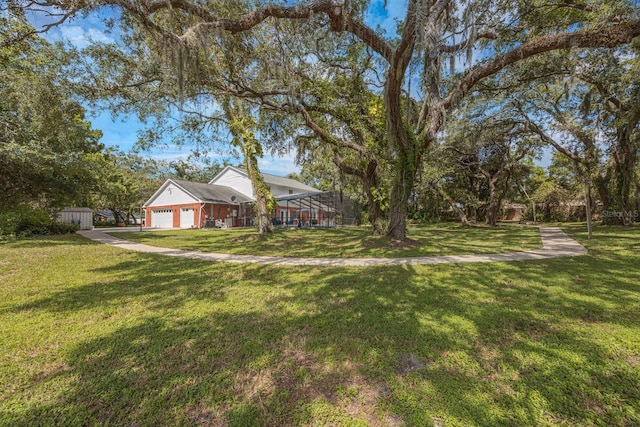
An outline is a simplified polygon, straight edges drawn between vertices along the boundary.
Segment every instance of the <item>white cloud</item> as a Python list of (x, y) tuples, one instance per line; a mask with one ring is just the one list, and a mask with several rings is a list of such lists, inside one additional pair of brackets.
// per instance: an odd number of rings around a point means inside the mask
[(263, 172), (275, 175), (284, 176), (293, 173), (300, 173), (300, 168), (295, 163), (295, 152), (290, 153), (282, 156), (277, 156), (267, 155), (261, 159), (259, 159), (259, 167), (262, 173)]
[(106, 34), (102, 31), (93, 27), (85, 28), (75, 25), (68, 25), (60, 27), (60, 31), (62, 38), (80, 49), (87, 47), (92, 41), (109, 43), (114, 41), (114, 39)]

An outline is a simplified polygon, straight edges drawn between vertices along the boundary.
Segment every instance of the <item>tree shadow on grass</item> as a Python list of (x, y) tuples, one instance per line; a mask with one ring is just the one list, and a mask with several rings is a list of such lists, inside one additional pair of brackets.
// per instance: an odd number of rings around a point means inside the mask
[(188, 299), (196, 299), (205, 298), (218, 301), (224, 297), (224, 284), (210, 284), (203, 293), (199, 290), (198, 283), (207, 277), (206, 273), (199, 273), (202, 262), (186, 259), (173, 259), (169, 262), (166, 256), (147, 254), (132, 254), (131, 259), (119, 262), (112, 266), (106, 267), (87, 268), (90, 273), (101, 278), (102, 280), (51, 292), (44, 296), (20, 305), (9, 306), (0, 312), (18, 312), (32, 310), (45, 310), (55, 312), (69, 312), (96, 308), (111, 304), (125, 304), (129, 301), (144, 301), (150, 308), (177, 307)]
[[(71, 384), (49, 403), (29, 405), (27, 410), (4, 414), (3, 419), (14, 425), (30, 425), (46, 418), (50, 425), (132, 424), (161, 425), (206, 424), (213, 425), (297, 425), (306, 417), (324, 418), (342, 424), (353, 417), (369, 418), (373, 425), (379, 418), (375, 408), (379, 390), (378, 385), (370, 386), (359, 371), (359, 366), (341, 355), (345, 348), (330, 354), (326, 348), (333, 346), (332, 331), (321, 328), (333, 317), (330, 313), (314, 315), (293, 312), (274, 295), (255, 307), (234, 305), (245, 300), (234, 294), (231, 306), (221, 304), (209, 310), (180, 314), (181, 308), (192, 301), (205, 298), (213, 304), (220, 301), (220, 294), (207, 292), (203, 288), (218, 288), (218, 284), (197, 285), (196, 280), (201, 273), (184, 271), (184, 265), (176, 266), (174, 260), (163, 260), (168, 264), (165, 275), (154, 277), (154, 288), (128, 280), (109, 283), (113, 290), (92, 284), (42, 299), (23, 309), (60, 312), (91, 308), (98, 309), (123, 297), (121, 304), (149, 296), (160, 300), (179, 294), (170, 305), (153, 306), (146, 317), (132, 319), (113, 331), (81, 341), (66, 354), (64, 367), (45, 374), (39, 373), (31, 380), (43, 383), (63, 379)], [(278, 268), (251, 266), (237, 269), (238, 283), (249, 292), (258, 284), (278, 278)], [(348, 391), (352, 387), (366, 390), (368, 400), (364, 403), (352, 401)], [(229, 265), (206, 265), (193, 261), (204, 270), (224, 276)], [(118, 265), (118, 271), (136, 271), (141, 264), (124, 262)], [(143, 265), (151, 269), (159, 257), (150, 256)], [(171, 279), (176, 269), (183, 272), (179, 282)], [(69, 305), (76, 300), (84, 301), (80, 306)]]
[[(317, 307), (315, 312), (332, 314), (311, 316), (311, 328), (327, 321), (334, 332), (330, 342), (309, 343), (315, 352), (331, 352), (344, 355), (354, 346), (360, 349), (352, 355), (368, 378), (383, 378), (392, 392), (384, 397), (383, 402), (410, 425), (428, 425), (434, 416), (474, 425), (535, 425), (546, 422), (633, 424), (640, 422), (640, 415), (633, 409), (640, 398), (640, 372), (628, 356), (637, 357), (625, 331), (630, 327), (637, 340), (640, 323), (637, 272), (622, 284), (616, 278), (638, 259), (627, 259), (602, 265), (587, 258), (575, 258), (573, 264), (557, 259), (550, 263), (528, 262), (495, 265), (471, 264), (455, 266), (404, 268), (406, 274), (398, 273), (399, 269), (375, 268), (363, 272), (324, 271), (323, 285), (305, 303)], [(427, 366), (405, 376), (398, 375), (398, 366), (406, 354), (414, 355)], [(613, 340), (601, 339), (602, 335), (618, 327), (620, 331)], [(580, 275), (588, 282), (575, 285), (564, 280)], [(300, 304), (305, 296), (296, 295), (290, 302)], [(611, 343), (617, 341), (620, 349), (611, 348)], [(554, 283), (558, 274), (561, 283)], [(610, 280), (601, 282), (605, 275)]]
[[(431, 425), (435, 418), (466, 425), (610, 424), (619, 425), (638, 423), (638, 369), (624, 362), (634, 346), (622, 343), (617, 327), (631, 329), (631, 337), (638, 337), (638, 313), (628, 308), (638, 304), (635, 269), (621, 282), (619, 273), (639, 261), (635, 258), (601, 260), (598, 254), (568, 259), (513, 263), (448, 265), (416, 267), (326, 268), (220, 264), (140, 254), (108, 267), (94, 268), (96, 275), (112, 279), (54, 293), (22, 309), (51, 311), (62, 314), (88, 308), (98, 310), (107, 305), (143, 304), (149, 310), (112, 329), (76, 343), (65, 355), (64, 368), (32, 378), (34, 382), (52, 381), (63, 376), (70, 385), (49, 402), (33, 403), (23, 410), (3, 415), (13, 425), (31, 425), (45, 419), (52, 425), (293, 425), (308, 424)], [(602, 339), (600, 332), (610, 333), (612, 340)]]
[(6, 244), (11, 245), (12, 248), (17, 249), (42, 248), (45, 247), (59, 247), (72, 245), (76, 246), (81, 245), (92, 245), (96, 243), (76, 234), (71, 235), (61, 235), (39, 236), (21, 238), (5, 242), (0, 242), (0, 244)]

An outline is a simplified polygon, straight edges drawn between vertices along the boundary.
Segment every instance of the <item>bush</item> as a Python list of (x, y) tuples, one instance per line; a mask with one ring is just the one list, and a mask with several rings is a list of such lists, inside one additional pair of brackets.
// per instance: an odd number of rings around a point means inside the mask
[(19, 220), (15, 228), (15, 234), (20, 237), (24, 237), (36, 235), (44, 235), (49, 234), (49, 227), (51, 224), (51, 220), (48, 214), (41, 210), (33, 210), (30, 212), (23, 212), (23, 216)]
[(79, 225), (75, 224), (58, 222), (55, 221), (50, 224), (49, 229), (49, 234), (69, 234), (74, 233), (80, 229)]
[(0, 239), (5, 239), (15, 237), (27, 237), (40, 235), (63, 234), (74, 233), (79, 229), (79, 225), (58, 222), (53, 220), (46, 211), (25, 206), (21, 206), (14, 210), (0, 213)]

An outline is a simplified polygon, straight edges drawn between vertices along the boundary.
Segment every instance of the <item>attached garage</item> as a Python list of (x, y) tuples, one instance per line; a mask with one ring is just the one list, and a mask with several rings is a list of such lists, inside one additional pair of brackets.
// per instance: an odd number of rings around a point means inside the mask
[(228, 226), (236, 226), (239, 204), (250, 201), (251, 199), (229, 187), (202, 183), (197, 183), (175, 179), (168, 179), (160, 188), (143, 206), (147, 216), (146, 226), (150, 228), (201, 228), (208, 224), (224, 223)]
[(173, 228), (173, 209), (152, 209), (151, 212), (151, 222), (150, 227), (155, 228)]
[(195, 209), (192, 207), (182, 207), (180, 210), (180, 228), (193, 228), (195, 224)]

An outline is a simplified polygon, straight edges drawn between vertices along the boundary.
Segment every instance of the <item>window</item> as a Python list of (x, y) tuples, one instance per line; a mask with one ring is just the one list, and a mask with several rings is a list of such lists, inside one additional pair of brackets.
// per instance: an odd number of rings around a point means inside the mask
[(293, 190), (291, 189), (289, 189), (289, 194), (293, 194)]

